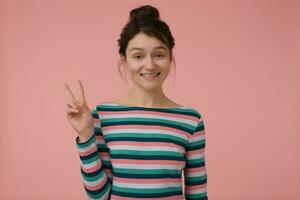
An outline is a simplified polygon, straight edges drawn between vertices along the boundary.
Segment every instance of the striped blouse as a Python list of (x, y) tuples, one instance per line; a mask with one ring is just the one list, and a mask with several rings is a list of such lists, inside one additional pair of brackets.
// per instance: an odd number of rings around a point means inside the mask
[(129, 106), (118, 104), (111, 102), (105, 102), (95, 106), (92, 110), (92, 114), (94, 121), (94, 134), (87, 142), (80, 143), (78, 135), (76, 138), (76, 145), (79, 155), (81, 165), (80, 170), (84, 188), (88, 199), (93, 200), (135, 200), (139, 199), (156, 200), (207, 200), (207, 174), (205, 164), (205, 133), (203, 120), (199, 112), (192, 107), (160, 108)]

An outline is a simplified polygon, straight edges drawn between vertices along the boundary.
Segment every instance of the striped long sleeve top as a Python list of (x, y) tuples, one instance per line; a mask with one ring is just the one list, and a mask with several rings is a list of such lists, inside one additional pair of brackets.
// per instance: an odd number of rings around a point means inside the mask
[(76, 138), (76, 146), (79, 154), (80, 162), (80, 170), (84, 189), (89, 200), (136, 200), (140, 199), (157, 200), (207, 200), (207, 175), (205, 163), (205, 132), (203, 119), (198, 111), (192, 107), (156, 108), (131, 106), (123, 105), (111, 102), (107, 102), (96, 105), (92, 110), (92, 114), (94, 121), (94, 134), (87, 142), (80, 143), (78, 135)]

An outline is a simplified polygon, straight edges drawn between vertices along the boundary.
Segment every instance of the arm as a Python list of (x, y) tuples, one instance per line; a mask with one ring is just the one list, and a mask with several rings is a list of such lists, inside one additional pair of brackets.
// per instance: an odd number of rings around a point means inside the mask
[(189, 139), (187, 148), (186, 149), (186, 165), (184, 170), (185, 194), (186, 200), (208, 200), (207, 191), (207, 175), (205, 163), (205, 146), (206, 142), (205, 135), (204, 123), (200, 115), (199, 123), (198, 122), (195, 130), (193, 134)]
[(94, 134), (86, 141), (81, 143), (78, 136), (76, 138), (76, 144), (78, 152), (80, 157), (81, 165), (81, 175), (83, 183), (88, 199), (97, 200), (109, 200), (110, 196), (112, 180), (111, 165), (110, 159), (107, 147), (106, 147), (102, 133), (98, 111), (96, 106), (91, 113), (94, 120)]

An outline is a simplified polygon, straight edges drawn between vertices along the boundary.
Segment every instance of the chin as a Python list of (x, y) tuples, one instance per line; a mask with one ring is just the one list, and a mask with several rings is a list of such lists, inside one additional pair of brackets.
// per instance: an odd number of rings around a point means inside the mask
[(142, 88), (146, 90), (153, 90), (158, 89), (162, 86), (160, 82), (155, 82), (157, 83), (138, 83), (138, 85)]

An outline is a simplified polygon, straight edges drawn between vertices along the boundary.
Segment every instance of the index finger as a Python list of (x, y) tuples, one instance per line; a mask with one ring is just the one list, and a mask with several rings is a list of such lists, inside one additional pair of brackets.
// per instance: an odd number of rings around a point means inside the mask
[(66, 92), (67, 100), (69, 103), (72, 103), (76, 101), (76, 99), (74, 95), (69, 87), (67, 83), (64, 83), (64, 87)]
[(88, 102), (86, 102), (84, 90), (83, 85), (80, 79), (78, 79), (79, 85), (79, 94), (80, 100), (86, 104)]

